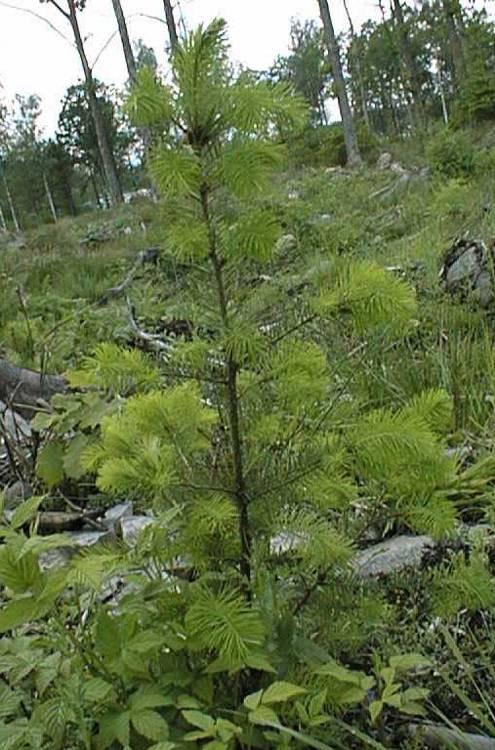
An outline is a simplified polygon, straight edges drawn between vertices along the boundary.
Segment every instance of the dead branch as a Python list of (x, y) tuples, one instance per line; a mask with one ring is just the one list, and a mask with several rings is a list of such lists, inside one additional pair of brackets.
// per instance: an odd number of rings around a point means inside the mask
[(38, 372), (17, 366), (4, 359), (0, 359), (0, 400), (6, 403), (11, 409), (27, 419), (31, 418), (47, 404), (55, 394), (67, 392), (67, 383), (61, 375), (52, 375)]
[(147, 332), (140, 328), (136, 320), (134, 307), (131, 302), (128, 296), (126, 294), (126, 301), (128, 312), (129, 324), (135, 336), (148, 344), (152, 349), (170, 354), (174, 347), (172, 343), (165, 340), (158, 335)]
[(448, 728), (440, 725), (420, 724), (411, 724), (408, 729), (412, 735), (419, 736), (428, 748), (451, 748), (454, 750), (495, 750), (495, 739), (476, 734), (465, 733), (458, 730)]
[(98, 304), (102, 305), (107, 304), (110, 299), (120, 296), (131, 284), (141, 267), (148, 263), (156, 263), (159, 255), (160, 248), (154, 246), (139, 252), (135, 262), (121, 283), (107, 290), (98, 301)]

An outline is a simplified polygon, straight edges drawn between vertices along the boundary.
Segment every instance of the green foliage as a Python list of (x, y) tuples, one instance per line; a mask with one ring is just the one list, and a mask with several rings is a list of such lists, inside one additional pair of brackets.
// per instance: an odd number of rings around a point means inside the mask
[[(300, 132), (292, 134), (288, 137), (289, 160), (296, 166), (333, 167), (344, 167), (347, 162), (343, 130), (341, 124), (333, 124), (329, 126), (309, 127)], [(371, 164), (375, 162), (379, 154), (379, 140), (370, 129), (361, 122), (357, 122), (356, 130), (360, 152), (364, 160)]]
[(427, 152), (429, 163), (433, 171), (447, 178), (457, 178), (469, 175), (473, 172), (475, 164), (474, 149), (467, 136), (460, 132), (456, 132), (447, 129), (439, 132), (429, 141)]
[[(288, 153), (279, 140), (302, 126), (304, 107), (285, 82), (274, 85), (245, 72), (238, 76), (228, 63), (223, 24), (215, 23), (192, 34), (176, 54), (170, 86), (162, 85), (154, 72), (142, 71), (127, 106), (137, 124), (153, 129), (152, 173), (164, 200), (157, 230), (164, 254), (156, 271), (135, 278), (130, 289), (140, 327), (162, 338), (160, 349), (146, 354), (130, 345), (124, 303), (79, 311), (59, 336), (67, 339), (57, 361), (78, 363), (67, 375), (71, 388), (36, 417), (38, 487), (48, 487), (52, 504), (62, 482), (85, 498), (98, 492), (99, 504), (130, 498), (151, 520), (134, 545), (116, 538), (86, 553), (73, 548), (64, 567), (49, 570), (50, 552), (70, 545), (68, 538), (35, 535), (40, 498), (23, 504), (1, 528), (0, 666), (5, 682), (0, 739), (14, 748), (171, 750), (191, 746), (222, 750), (303, 746), (321, 748), (404, 746), (398, 728), (412, 715), (423, 716), (433, 677), (424, 658), (412, 653), (435, 638), (436, 618), (491, 617), (493, 587), (484, 545), (444, 560), (461, 522), (493, 517), (492, 384), (490, 324), (464, 311), (454, 314), (433, 290), (437, 257), (456, 221), (478, 208), (484, 186), (437, 182), (432, 190), (414, 187), (390, 198), (390, 207), (371, 197), (390, 178), (380, 173), (291, 175), (295, 197), (283, 198), (288, 178), (275, 179)], [(78, 248), (77, 237), (57, 277), (57, 258), (39, 257), (29, 270), (29, 289), (42, 296), (52, 285), (50, 328), (72, 315), (79, 283), (92, 301), (109, 286), (108, 259), (122, 279), (123, 253), (109, 243), (107, 255)], [(357, 551), (395, 534), (426, 533), (442, 543), (419, 570), (375, 580), (362, 579), (352, 562)], [(463, 419), (484, 439), (464, 463), (464, 452), (448, 450), (464, 441)], [(35, 296), (36, 337), (44, 333), (48, 303)], [(40, 256), (53, 254), (57, 239), (45, 233)], [(276, 246), (282, 231), (297, 238), (287, 251)], [(18, 317), (14, 337), (23, 351), (25, 321)], [(187, 334), (174, 339), (167, 331), (187, 322)], [(410, 258), (426, 261), (426, 268), (410, 269)]]
[(455, 556), (445, 569), (438, 571), (433, 580), (433, 604), (434, 612), (443, 617), (454, 617), (462, 608), (472, 612), (493, 607), (495, 602), (495, 589), (493, 579), (488, 567), (488, 561), (482, 551), (475, 550), (468, 561), (460, 554)]

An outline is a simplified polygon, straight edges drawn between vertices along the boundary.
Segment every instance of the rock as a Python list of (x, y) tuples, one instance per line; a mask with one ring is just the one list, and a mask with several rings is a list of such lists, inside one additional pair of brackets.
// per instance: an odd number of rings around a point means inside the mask
[(135, 191), (127, 192), (123, 194), (124, 201), (126, 204), (130, 204), (136, 201), (144, 199), (156, 202), (156, 198), (155, 194), (153, 190), (149, 188), (142, 188)]
[(133, 517), (133, 504), (130, 502), (123, 502), (107, 510), (100, 522), (108, 529), (115, 529), (124, 518)]
[(75, 531), (67, 533), (67, 536), (75, 547), (79, 547), (86, 548), (91, 547), (105, 540), (110, 540), (113, 536), (111, 533), (104, 531), (82, 530), (80, 531)]
[(275, 252), (282, 254), (290, 252), (297, 247), (297, 240), (295, 236), (291, 234), (287, 234), (280, 237), (275, 246)]
[(8, 238), (6, 244), (6, 249), (12, 251), (18, 251), (26, 248), (27, 244), (25, 235), (21, 233), (11, 234)]
[(287, 554), (293, 551), (295, 551), (304, 540), (301, 535), (287, 532), (282, 532), (270, 540), (270, 552), (274, 555), (280, 555)]
[(52, 570), (67, 565), (80, 548), (90, 548), (103, 541), (112, 539), (113, 535), (108, 532), (83, 530), (68, 532), (64, 535), (67, 539), (67, 546), (62, 545), (56, 549), (50, 550), (41, 554), (39, 559), (42, 570)]
[(383, 171), (390, 169), (393, 162), (393, 155), (388, 152), (383, 152), (379, 157), (377, 161), (376, 168)]
[(149, 516), (132, 516), (122, 518), (119, 524), (119, 528), (123, 541), (130, 546), (134, 546), (141, 531), (152, 523), (155, 520)]
[(19, 479), (18, 481), (3, 490), (5, 505), (6, 510), (12, 510), (19, 506), (25, 500), (31, 497), (33, 493), (32, 488), (30, 484)]
[(418, 568), (422, 562), (423, 556), (427, 551), (435, 547), (433, 539), (428, 536), (404, 536), (392, 538), (371, 547), (357, 554), (352, 563), (359, 577), (364, 578), (369, 578), (398, 572), (411, 567)]
[(331, 214), (325, 213), (324, 214), (320, 214), (315, 216), (311, 219), (311, 224), (316, 225), (322, 225), (329, 224), (333, 221), (333, 217)]
[(409, 178), (414, 173), (405, 168), (398, 162), (392, 162), (389, 166), (389, 170), (396, 174), (400, 176), (408, 176)]
[(455, 241), (446, 253), (439, 276), (441, 285), (449, 294), (463, 298), (470, 296), (483, 307), (487, 307), (492, 301), (494, 297), (494, 291), (491, 268), (495, 260), (495, 254), (493, 244), (489, 250), (483, 241), (462, 238)]
[(439, 725), (427, 724), (412, 724), (408, 726), (410, 734), (420, 737), (426, 748), (449, 748), (452, 750), (495, 750), (495, 739), (476, 734), (466, 733)]

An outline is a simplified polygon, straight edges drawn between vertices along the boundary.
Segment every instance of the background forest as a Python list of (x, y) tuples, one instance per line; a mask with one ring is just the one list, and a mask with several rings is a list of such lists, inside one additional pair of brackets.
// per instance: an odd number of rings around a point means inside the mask
[(495, 749), (495, 544), (495, 365), (493, 320), (495, 240), (495, 27), (489, 8), (456, 0), (380, 3), (381, 17), (358, 28), (345, 1), (349, 33), (335, 35), (332, 2), (315, 0), (322, 22), (293, 20), (288, 51), (267, 70), (250, 70), (232, 62), (227, 25), (220, 18), (191, 30), (170, 0), (164, 0), (167, 64), (164, 69), (144, 40), (131, 40), (120, 0), (111, 1), (130, 80), (122, 92), (94, 78), (79, 25), (85, 0), (40, 0), (35, 13), (61, 19), (72, 36), (83, 74), (63, 97), (56, 133), (47, 138), (39, 126), (42, 102), (34, 95), (0, 105), (0, 746), (8, 750), (237, 750), (283, 748), (410, 750), (424, 748)]

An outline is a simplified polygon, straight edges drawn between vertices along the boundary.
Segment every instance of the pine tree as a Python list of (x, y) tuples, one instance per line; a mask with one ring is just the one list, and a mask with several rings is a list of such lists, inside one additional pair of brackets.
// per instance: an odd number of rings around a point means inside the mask
[[(1, 665), (8, 677), (2, 710), (7, 719), (23, 711), (11, 696), (20, 651), (30, 662), (20, 695), (27, 717), (0, 728), (19, 748), (29, 730), (53, 747), (166, 749), (188, 743), (219, 750), (287, 747), (287, 737), (305, 746), (328, 747), (306, 736), (346, 706), (368, 704), (370, 691), (382, 680), (399, 711), (420, 713), (425, 691), (401, 692), (394, 672), (418, 665), (418, 655), (398, 657), (376, 677), (342, 667), (332, 656), (346, 654), (349, 622), (354, 640), (361, 644), (384, 608), (375, 590), (358, 581), (350, 560), (368, 522), (388, 512), (401, 527), (441, 537), (454, 528), (464, 497), (480, 497), (493, 473), (493, 461), (460, 474), (457, 457), (446, 453), (443, 438), (453, 417), (451, 401), (443, 391), (426, 392), (400, 407), (370, 410), (339, 371), (350, 355), (339, 356), (337, 341), (398, 339), (409, 331), (417, 306), (412, 288), (373, 263), (336, 258), (288, 273), (277, 241), (281, 231), (267, 195), (285, 151), (276, 134), (305, 124), (306, 107), (288, 85), (256, 80), (248, 73), (235, 74), (228, 61), (224, 23), (217, 20), (186, 37), (173, 54), (173, 83), (166, 87), (146, 67), (140, 71), (127, 105), (137, 124), (162, 133), (150, 157), (150, 169), (163, 200), (163, 248), (181, 286), (176, 300), (166, 299), (176, 315), (193, 321), (184, 340), (144, 332), (130, 298), (127, 307), (135, 330), (155, 352), (154, 356), (104, 343), (68, 377), (75, 390), (54, 397), (52, 412), (39, 415), (34, 426), (56, 437), (38, 452), (38, 473), (48, 486), (93, 473), (102, 496), (131, 499), (156, 515), (133, 549), (116, 542), (76, 557), (64, 570), (41, 569), (39, 556), (68, 542), (25, 534), (25, 528), (36, 516), (41, 497), (22, 504), (1, 530), (0, 583), (6, 587), (0, 618), (0, 633), (11, 633)], [(460, 579), (466, 587), (448, 606), (494, 600), (486, 579), (482, 598), (473, 596), (473, 580), (487, 569), (481, 557), (473, 566), (456, 565), (444, 578), (454, 592)], [(104, 602), (104, 587), (118, 579), (131, 585), (108, 605)]]

